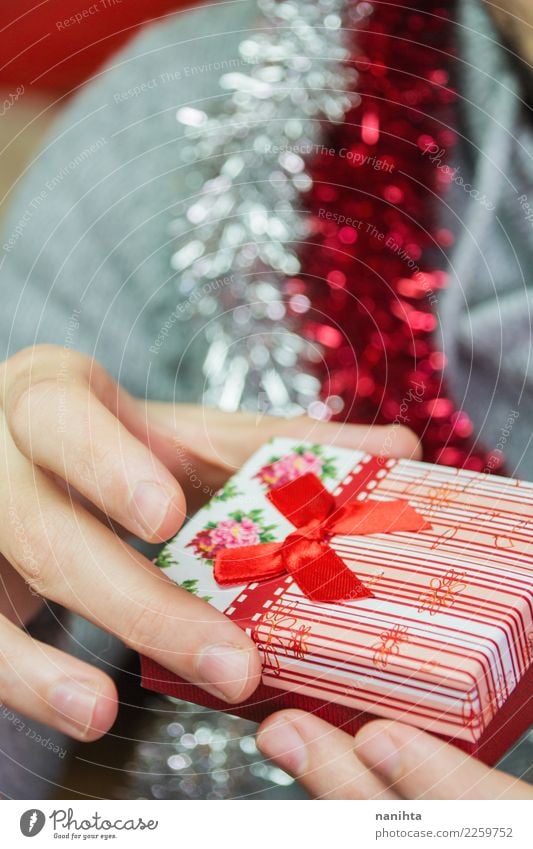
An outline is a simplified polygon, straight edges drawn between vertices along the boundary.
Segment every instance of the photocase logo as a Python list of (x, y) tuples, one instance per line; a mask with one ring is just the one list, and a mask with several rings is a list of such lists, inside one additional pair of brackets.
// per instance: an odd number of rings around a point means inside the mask
[(41, 810), (35, 809), (31, 809), (22, 814), (20, 821), (20, 828), (23, 835), (27, 837), (33, 837), (40, 833), (44, 826), (46, 821), (45, 815)]

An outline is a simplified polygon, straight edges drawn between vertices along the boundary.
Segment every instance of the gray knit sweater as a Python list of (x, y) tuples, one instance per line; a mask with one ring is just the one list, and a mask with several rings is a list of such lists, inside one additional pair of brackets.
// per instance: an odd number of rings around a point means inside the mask
[[(149, 349), (177, 301), (170, 271), (171, 244), (167, 227), (190, 190), (176, 155), (182, 130), (174, 118), (178, 106), (193, 104), (212, 111), (224, 95), (217, 86), (221, 71), (234, 65), (243, 32), (255, 25), (255, 0), (233, 0), (173, 17), (145, 31), (83, 90), (65, 110), (17, 191), (0, 242), (2, 305), (0, 312), (0, 353), (2, 359), (37, 341), (64, 345), (91, 353), (134, 394), (165, 400), (198, 400), (202, 383), (197, 352), (182, 324), (155, 356)], [(442, 344), (449, 361), (448, 376), (458, 404), (467, 410), (488, 447), (506, 449), (510, 470), (533, 480), (533, 454), (529, 448), (533, 403), (533, 372), (530, 365), (530, 313), (533, 231), (528, 203), (533, 204), (532, 138), (509, 61), (477, 0), (467, 0), (462, 7), (461, 29), (463, 142), (460, 153), (463, 178), (490, 201), (490, 211), (456, 182), (447, 213), (458, 240), (450, 264), (452, 284), (438, 305)], [(35, 763), (39, 749), (26, 743), (12, 722), (0, 718), (0, 793), (18, 798), (47, 795), (52, 787), (36, 780), (41, 774), (53, 782), (62, 761)], [(75, 638), (86, 644), (95, 639), (94, 631), (78, 622)], [(49, 623), (48, 640), (56, 639)]]

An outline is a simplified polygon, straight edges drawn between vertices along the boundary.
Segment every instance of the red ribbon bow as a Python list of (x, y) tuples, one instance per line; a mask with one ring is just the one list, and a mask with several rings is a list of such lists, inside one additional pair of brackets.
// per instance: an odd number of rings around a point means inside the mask
[(296, 530), (279, 543), (266, 543), (221, 551), (216, 556), (214, 567), (215, 580), (221, 585), (239, 584), (270, 579), (289, 573), (306, 596), (313, 601), (328, 602), (369, 597), (374, 595), (345, 564), (329, 545), (329, 539), (334, 535), (362, 535), (408, 531), (418, 531), (432, 526), (407, 501), (399, 500), (383, 502), (350, 502), (340, 505), (314, 474), (308, 473), (269, 492), (267, 497), (280, 512), (296, 526)]

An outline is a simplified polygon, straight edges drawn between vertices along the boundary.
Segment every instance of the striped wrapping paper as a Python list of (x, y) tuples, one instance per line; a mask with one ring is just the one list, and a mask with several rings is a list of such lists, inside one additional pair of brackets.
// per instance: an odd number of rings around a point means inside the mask
[[(247, 630), (257, 644), (263, 660), (263, 684), (250, 701), (230, 711), (259, 719), (278, 707), (295, 706), (314, 710), (337, 724), (353, 729), (370, 715), (397, 718), (452, 740), (463, 748), (492, 761), (533, 719), (533, 484), (406, 460), (392, 460), (329, 446), (304, 445), (282, 438), (262, 447), (220, 493), (184, 527), (159, 559), (172, 579), (208, 600)], [(289, 577), (223, 589), (214, 582), (211, 559), (220, 545), (284, 539), (294, 528), (265, 497), (269, 489), (306, 470), (321, 476), (325, 486), (342, 500), (381, 501), (404, 498), (432, 524), (430, 529), (415, 533), (394, 533), (332, 538), (331, 546), (373, 592), (372, 598), (333, 604), (310, 602)], [(227, 707), (167, 672), (147, 658), (142, 658), (143, 686), (217, 707)]]

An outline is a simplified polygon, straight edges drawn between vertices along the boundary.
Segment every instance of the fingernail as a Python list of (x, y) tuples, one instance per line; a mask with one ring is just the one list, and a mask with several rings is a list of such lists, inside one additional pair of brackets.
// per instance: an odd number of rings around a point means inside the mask
[(227, 701), (238, 702), (248, 682), (252, 652), (247, 650), (243, 650), (231, 645), (212, 645), (205, 649), (201, 654), (198, 661), (198, 671), (204, 685), (211, 685), (207, 689), (215, 695)]
[(67, 682), (57, 685), (50, 694), (50, 704), (57, 712), (67, 730), (74, 731), (76, 736), (84, 736), (92, 724), (97, 702), (97, 695), (93, 690), (73, 682)]
[(148, 536), (154, 535), (162, 525), (169, 510), (172, 498), (168, 490), (162, 486), (148, 481), (142, 481), (135, 488), (129, 504), (130, 514)]
[(306, 745), (293, 723), (283, 719), (270, 724), (258, 735), (257, 744), (263, 754), (274, 761), (283, 769), (294, 776), (302, 775), (306, 769), (308, 759)]
[(382, 778), (391, 783), (397, 782), (401, 774), (401, 758), (399, 750), (390, 735), (380, 725), (379, 730), (370, 726), (362, 728), (355, 738), (355, 753), (364, 764)]

